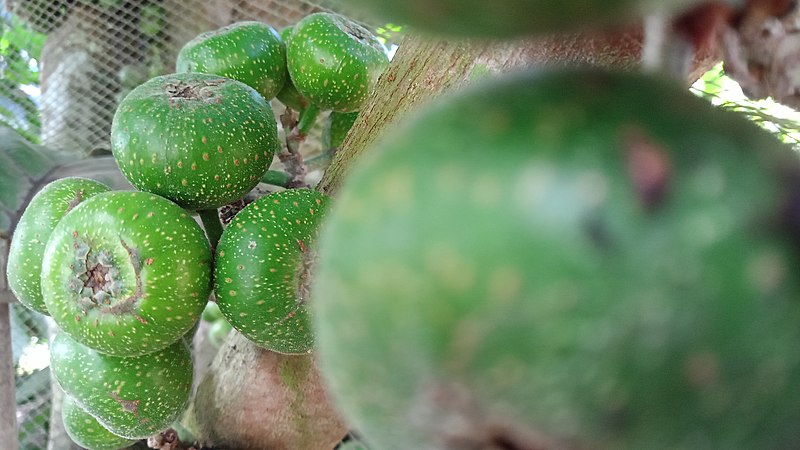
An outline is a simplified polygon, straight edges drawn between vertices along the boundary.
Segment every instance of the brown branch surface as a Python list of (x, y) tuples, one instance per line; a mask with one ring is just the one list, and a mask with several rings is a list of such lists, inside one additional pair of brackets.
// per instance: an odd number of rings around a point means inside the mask
[(198, 388), (192, 411), (196, 423), (188, 425), (204, 445), (211, 444), (217, 447), (244, 450), (273, 449), (291, 450), (332, 449), (348, 433), (348, 428), (329, 399), (319, 372), (311, 355), (284, 355), (261, 349), (233, 330), (222, 346), (211, 367)]
[[(623, 29), (613, 30), (597, 30), (525, 41), (498, 42), (433, 39), (427, 36), (410, 34), (402, 42), (392, 62), (377, 84), (368, 101), (317, 187), (323, 193), (335, 195), (350, 168), (377, 139), (409, 113), (440, 95), (464, 86), (479, 75), (491, 75), (526, 68), (573, 65), (593, 66), (636, 71), (640, 63), (643, 41), (642, 26), (635, 25)], [(696, 51), (685, 78), (692, 83), (719, 60), (719, 51), (708, 46)]]

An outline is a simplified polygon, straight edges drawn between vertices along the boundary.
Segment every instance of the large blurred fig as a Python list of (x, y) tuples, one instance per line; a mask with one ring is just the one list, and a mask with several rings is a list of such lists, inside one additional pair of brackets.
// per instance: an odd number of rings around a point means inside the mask
[(800, 272), (796, 271), (800, 199), (797, 154), (739, 116), (718, 110), (671, 82), (636, 74), (613, 74), (576, 70), (530, 74), (480, 87), (435, 106), (386, 136), (346, 181), (323, 226), (311, 302), (321, 368), (342, 411), (371, 446), (384, 450), (418, 448), (518, 449), (791, 448), (798, 442), (800, 414)]

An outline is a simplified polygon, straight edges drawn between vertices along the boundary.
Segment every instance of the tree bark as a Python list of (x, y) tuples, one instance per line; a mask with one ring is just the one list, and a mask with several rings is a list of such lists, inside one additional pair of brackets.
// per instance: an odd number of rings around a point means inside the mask
[[(601, 30), (522, 41), (503, 42), (446, 40), (411, 34), (403, 40), (391, 64), (380, 80), (344, 142), (319, 184), (317, 190), (333, 196), (344, 179), (349, 168), (387, 129), (392, 127), (410, 111), (440, 95), (464, 86), (475, 78), (527, 68), (573, 65), (593, 66), (623, 70), (636, 70), (640, 65), (644, 35), (641, 25), (613, 31)], [(719, 51), (711, 48), (704, 48), (695, 54), (689, 72), (683, 75), (688, 82), (692, 82), (719, 60)]]
[(209, 371), (199, 385), (186, 425), (202, 443), (243, 450), (288, 450), (331, 449), (346, 435), (348, 428), (329, 398), (312, 355), (289, 356), (267, 351), (257, 347), (239, 333), (232, 331), (217, 355)]

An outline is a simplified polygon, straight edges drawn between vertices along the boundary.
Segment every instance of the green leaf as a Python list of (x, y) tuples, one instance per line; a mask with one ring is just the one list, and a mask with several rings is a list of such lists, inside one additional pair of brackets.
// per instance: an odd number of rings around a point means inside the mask
[[(2, 36), (0, 41), (4, 41), (6, 45), (12, 45), (18, 48), (24, 48), (27, 52), (30, 58), (39, 59), (46, 39), (46, 35), (35, 30), (24, 21), (15, 15), (10, 15), (3, 21)], [(2, 54), (3, 44), (0, 42), (0, 54)]]

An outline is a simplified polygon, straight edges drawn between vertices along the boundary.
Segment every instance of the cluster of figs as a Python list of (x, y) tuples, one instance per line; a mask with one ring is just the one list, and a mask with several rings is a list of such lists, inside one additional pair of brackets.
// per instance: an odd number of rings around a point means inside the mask
[[(266, 99), (274, 97), (299, 111), (329, 110), (346, 115), (358, 111), (388, 62), (380, 44), (368, 31), (340, 16), (320, 12), (306, 17), (282, 37), (262, 23), (242, 23), (196, 38), (180, 51), (177, 74), (152, 79), (130, 93), (119, 106), (112, 129), (112, 148), (122, 171), (139, 192), (113, 192), (88, 180), (59, 180), (34, 198), (15, 234), (9, 276), (22, 303), (51, 315), (63, 330), (51, 344), (53, 373), (76, 406), (65, 407), (65, 420), (83, 421), (81, 445), (106, 430), (123, 438), (137, 439), (167, 427), (186, 404), (191, 384), (191, 359), (186, 343), (212, 289), (221, 313), (232, 326), (262, 347), (289, 354), (313, 352), (337, 407), (368, 447), (376, 449), (517, 449), (796, 448), (800, 418), (800, 239), (800, 160), (796, 151), (734, 112), (719, 110), (664, 75), (585, 68), (544, 68), (485, 79), (416, 111), (377, 139), (348, 174), (334, 200), (308, 189), (289, 189), (260, 198), (239, 212), (218, 239), (207, 239), (190, 212), (203, 216), (244, 195), (258, 183), (278, 148), (275, 120)], [(554, 1), (348, 0), (352, 5), (429, 32), (476, 38), (512, 38), (624, 23), (656, 10), (661, 16), (681, 13), (701, 2), (693, 0)]]
[(95, 180), (76, 177), (59, 179), (45, 186), (32, 198), (15, 230), (9, 255), (8, 284), (23, 306), (52, 317), (60, 329), (50, 344), (52, 373), (66, 394), (62, 411), (66, 430), (76, 443), (90, 450), (118, 449), (170, 428), (186, 408), (192, 391), (193, 364), (190, 344), (198, 325), (212, 292), (224, 320), (264, 349), (287, 354), (308, 354), (313, 341), (306, 309), (309, 271), (315, 258), (314, 243), (329, 198), (311, 189), (285, 189), (260, 198), (239, 211), (223, 232), (217, 209), (242, 198), (259, 184), (281, 148), (275, 115), (269, 101), (276, 97), (287, 106), (315, 118), (319, 111), (332, 111), (328, 128), (338, 144), (349, 126), (389, 60), (384, 47), (371, 32), (341, 16), (317, 12), (280, 33), (262, 22), (241, 22), (197, 36), (180, 50), (175, 73), (156, 77), (135, 88), (120, 102), (113, 121), (110, 142), (119, 168), (136, 190), (118, 192)]

